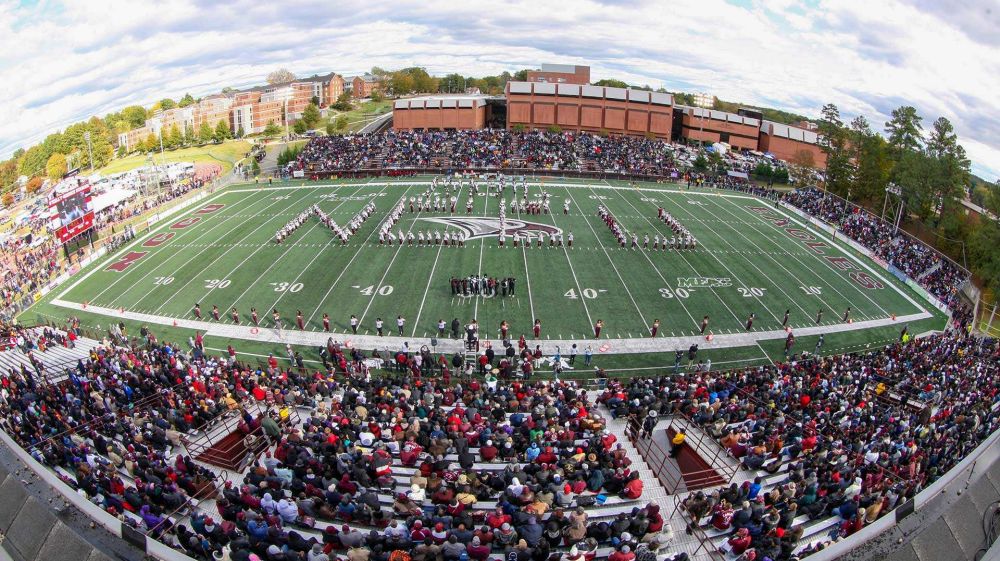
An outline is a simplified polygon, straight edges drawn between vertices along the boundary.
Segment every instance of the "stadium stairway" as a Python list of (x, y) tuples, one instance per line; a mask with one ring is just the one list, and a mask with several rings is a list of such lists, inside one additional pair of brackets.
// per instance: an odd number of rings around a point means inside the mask
[[(22, 364), (30, 373), (35, 371), (28, 354), (32, 354), (37, 360), (41, 361), (45, 375), (52, 381), (57, 381), (65, 376), (65, 369), (75, 367), (78, 360), (87, 358), (93, 348), (102, 345), (99, 341), (81, 337), (76, 340), (74, 348), (70, 348), (59, 345), (51, 345), (44, 351), (35, 350), (25, 353), (16, 347), (9, 348), (0, 352), (0, 372), (8, 373), (11, 369), (21, 371)], [(28, 331), (32, 339), (36, 339), (42, 332), (42, 328), (33, 328)], [(65, 335), (64, 331), (56, 329), (58, 333)]]

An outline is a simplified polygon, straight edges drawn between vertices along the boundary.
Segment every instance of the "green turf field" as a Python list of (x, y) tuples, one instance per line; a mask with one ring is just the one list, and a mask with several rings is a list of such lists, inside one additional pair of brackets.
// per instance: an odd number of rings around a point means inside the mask
[[(426, 191), (430, 177), (402, 181), (341, 181), (267, 187), (245, 185), (229, 188), (163, 222), (134, 244), (87, 270), (46, 297), (38, 308), (52, 317), (73, 313), (65, 303), (87, 304), (86, 314), (112, 314), (119, 309), (144, 314), (167, 326), (174, 319), (193, 319), (192, 307), (199, 302), (206, 320), (214, 304), (222, 311), (222, 323), (230, 325), (229, 310), (236, 308), (244, 325), (249, 322), (251, 306), (257, 308), (263, 328), (272, 326), (270, 310), (279, 310), (286, 328), (294, 328), (296, 310), (302, 310), (306, 331), (322, 331), (322, 313), (330, 314), (333, 332), (348, 333), (351, 313), (360, 319), (359, 335), (373, 334), (376, 317), (385, 320), (386, 333), (396, 335), (396, 316), (405, 317), (404, 337), (422, 338), (435, 334), (438, 319), (478, 320), (485, 338), (496, 338), (500, 321), (508, 321), (514, 338), (523, 333), (530, 339), (533, 317), (542, 320), (542, 340), (591, 340), (597, 319), (605, 322), (602, 339), (623, 340), (647, 338), (654, 319), (662, 322), (658, 336), (666, 343), (680, 337), (698, 335), (702, 316), (710, 316), (709, 330), (717, 337), (745, 333), (748, 315), (757, 314), (749, 337), (771, 335), (768, 342), (740, 341), (757, 359), (775, 355), (775, 336), (788, 309), (791, 329), (815, 328), (818, 311), (823, 309), (821, 327), (862, 335), (841, 322), (848, 305), (852, 322), (880, 329), (880, 338), (899, 328), (890, 317), (943, 325), (940, 314), (882, 269), (769, 202), (732, 192), (686, 190), (682, 186), (563, 181), (529, 182), (529, 200), (544, 189), (551, 194), (553, 214), (506, 217), (574, 233), (574, 247), (513, 248), (510, 238), (502, 249), (494, 236), (469, 240), (464, 247), (379, 245), (377, 231), (390, 209), (400, 200)], [(597, 213), (598, 204), (604, 204), (625, 228), (640, 235), (669, 235), (669, 229), (656, 218), (659, 205), (675, 216), (699, 241), (698, 249), (661, 251), (622, 249)], [(345, 246), (313, 216), (280, 246), (273, 241), (276, 230), (313, 203), (343, 225), (371, 200), (377, 209)], [(514, 297), (452, 296), (448, 279), (478, 273), (517, 279)], [(448, 212), (406, 212), (392, 230), (459, 230)], [(465, 213), (468, 188), (458, 194), (457, 218), (497, 218), (499, 199), (479, 193), (471, 216)], [(565, 199), (570, 201), (569, 214), (562, 214)]]

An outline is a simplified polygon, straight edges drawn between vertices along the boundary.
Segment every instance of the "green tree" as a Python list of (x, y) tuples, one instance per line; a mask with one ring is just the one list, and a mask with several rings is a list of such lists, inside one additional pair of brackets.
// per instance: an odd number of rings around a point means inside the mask
[(278, 135), (282, 132), (280, 128), (273, 120), (268, 122), (263, 132), (264, 136), (269, 137), (273, 137)]
[(852, 184), (852, 192), (857, 200), (873, 203), (884, 196), (884, 191), (888, 184), (892, 165), (890, 157), (888, 144), (884, 138), (873, 132), (864, 117), (859, 116), (852, 121), (850, 129), (850, 152), (855, 162), (855, 167)]
[(117, 157), (121, 158), (125, 156), (127, 152), (125, 144), (121, 144), (116, 151), (116, 153)]
[(67, 161), (65, 155), (58, 153), (54, 153), (49, 158), (46, 165), (46, 174), (48, 178), (54, 181), (57, 181), (65, 175), (67, 171)]
[(310, 99), (310, 103), (317, 106), (318, 107), (320, 103), (320, 98), (317, 96), (312, 96)]
[(336, 132), (336, 127), (334, 123), (327, 123), (325, 127), (325, 131), (328, 136), (332, 136), (337, 133)]
[(338, 98), (335, 104), (332, 105), (333, 108), (339, 111), (349, 111), (353, 108), (352, 103), (352, 97), (350, 92), (344, 91)]
[(168, 135), (165, 139), (165, 146), (172, 149), (177, 148), (183, 145), (183, 137), (179, 126), (175, 122), (171, 127)]
[(939, 223), (949, 209), (956, 209), (958, 203), (965, 195), (965, 187), (969, 180), (971, 162), (967, 158), (964, 148), (958, 144), (958, 138), (950, 121), (944, 117), (940, 117), (933, 123), (930, 137), (927, 141), (926, 149), (930, 157), (934, 159), (934, 172), (931, 178), (932, 197), (936, 203), (937, 211), (935, 226)]
[(322, 118), (318, 106), (310, 102), (303, 111), (301, 119), (307, 129), (311, 129), (315, 128)]
[(336, 130), (341, 131), (345, 131), (348, 127), (348, 119), (346, 115), (339, 115), (335, 120), (335, 126)]
[(850, 155), (847, 149), (848, 136), (840, 117), (839, 110), (835, 104), (826, 104), (822, 109), (822, 118), (819, 123), (820, 148), (826, 155), (826, 181), (827, 189), (842, 197), (850, 198), (850, 190), (853, 170), (850, 162)]
[(306, 132), (308, 128), (304, 120), (300, 119), (293, 124), (293, 131), (297, 134), (302, 134)]
[(708, 167), (708, 162), (703, 153), (699, 153), (694, 161), (693, 165), (696, 169), (703, 170)]
[(151, 152), (156, 150), (159, 146), (159, 140), (157, 136), (152, 132), (150, 132), (147, 137), (144, 144), (144, 150), (147, 152)]
[(378, 103), (384, 100), (383, 95), (380, 90), (376, 88), (371, 93), (369, 97), (372, 102)]
[(216, 126), (214, 136), (214, 140), (217, 142), (221, 142), (231, 137), (230, 129), (227, 122), (224, 120), (220, 120)]
[(444, 93), (456, 93), (464, 91), (464, 88), (467, 81), (462, 75), (455, 73), (444, 76), (439, 82), (439, 92)]
[(519, 82), (527, 81), (527, 77), (528, 69), (523, 69), (515, 72), (513, 76), (513, 81), (521, 81)]
[(615, 79), (604, 79), (596, 81), (592, 85), (599, 86), (611, 87), (622, 88), (627, 88), (629, 87), (627, 83), (621, 80)]
[(243, 138), (245, 135), (245, 131), (242, 125), (237, 129), (236, 136), (236, 138)]
[(17, 165), (18, 175), (33, 176), (43, 172), (49, 157), (53, 152), (46, 149), (42, 143), (29, 148), (20, 158)]
[(120, 113), (122, 119), (128, 126), (128, 130), (144, 126), (147, 117), (147, 113), (144, 107), (137, 105), (129, 106), (123, 108)]
[(199, 129), (198, 139), (202, 144), (206, 144), (212, 141), (214, 136), (214, 132), (212, 127), (207, 121), (203, 121)]
[(885, 125), (885, 130), (888, 135), (888, 142), (897, 155), (903, 151), (916, 151), (920, 149), (922, 133), (921, 118), (913, 106), (902, 106), (892, 111), (891, 118)]
[(178, 107), (186, 107), (195, 103), (195, 99), (191, 95), (190, 93), (186, 93), (178, 102)]
[(167, 110), (175, 108), (177, 106), (176, 102), (169, 98), (164, 98), (158, 102), (160, 109)]

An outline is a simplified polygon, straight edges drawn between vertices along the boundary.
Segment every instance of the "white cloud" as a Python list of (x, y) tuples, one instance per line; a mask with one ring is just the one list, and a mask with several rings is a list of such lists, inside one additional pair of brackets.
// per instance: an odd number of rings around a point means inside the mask
[(960, 14), (923, 0), (890, 0), (872, 3), (859, 0), (702, 0), (601, 2), (542, 2), (490, 0), (398, 2), (375, 5), (357, 0), (332, 3), (315, 0), (222, 3), (187, 0), (168, 4), (116, 0), (92, 3), (44, 3), (28, 8), (0, 5), (0, 94), (0, 153), (7, 154), (73, 122), (133, 103), (149, 104), (162, 97), (211, 94), (226, 85), (258, 84), (271, 69), (284, 65), (298, 73), (335, 71), (351, 75), (376, 65), (389, 68), (419, 64), (438, 74), (456, 71), (470, 76), (537, 66), (543, 62), (591, 64), (594, 77), (619, 77), (631, 82), (684, 91), (708, 91), (724, 99), (771, 105), (814, 116), (825, 102), (837, 103), (847, 117), (862, 113), (879, 129), (893, 107), (907, 102), (918, 108), (927, 126), (941, 114), (952, 120), (979, 173), (995, 179), (1000, 173), (1000, 126), (994, 92), (1000, 91), (1000, 44), (985, 31), (990, 25), (967, 25), (978, 17), (982, 23), (997, 19), (987, 0), (964, 2)]

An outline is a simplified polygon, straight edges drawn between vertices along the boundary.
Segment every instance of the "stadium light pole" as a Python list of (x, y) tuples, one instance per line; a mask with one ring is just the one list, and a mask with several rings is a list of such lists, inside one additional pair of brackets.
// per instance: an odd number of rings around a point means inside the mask
[(94, 170), (94, 165), (92, 148), (91, 135), (90, 131), (86, 131), (84, 134), (84, 138), (87, 142), (88, 146), (90, 166), (91, 172), (95, 171)]

